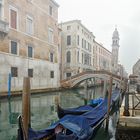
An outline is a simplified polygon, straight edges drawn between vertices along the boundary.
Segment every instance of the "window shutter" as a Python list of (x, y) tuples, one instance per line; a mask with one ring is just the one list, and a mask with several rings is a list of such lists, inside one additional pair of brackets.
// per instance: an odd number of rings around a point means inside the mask
[(17, 12), (11, 9), (11, 27), (15, 29), (17, 29)]

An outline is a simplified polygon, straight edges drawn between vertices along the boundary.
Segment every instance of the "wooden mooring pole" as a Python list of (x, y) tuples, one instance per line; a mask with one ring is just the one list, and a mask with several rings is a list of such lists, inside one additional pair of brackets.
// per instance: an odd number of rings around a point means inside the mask
[(24, 77), (23, 86), (22, 102), (22, 111), (23, 125), (25, 132), (26, 137), (25, 140), (28, 140), (28, 129), (30, 126), (30, 78), (28, 77)]
[(110, 107), (111, 101), (112, 89), (113, 79), (112, 74), (110, 78), (110, 83), (108, 84), (110, 84), (109, 88), (108, 99), (108, 103), (107, 112), (106, 125), (106, 130), (108, 130), (109, 123), (109, 119)]

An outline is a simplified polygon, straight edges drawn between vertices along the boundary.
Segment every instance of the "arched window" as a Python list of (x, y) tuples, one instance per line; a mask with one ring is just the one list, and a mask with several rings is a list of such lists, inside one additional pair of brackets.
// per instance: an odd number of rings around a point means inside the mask
[(66, 62), (69, 63), (71, 62), (71, 52), (69, 50), (66, 55)]

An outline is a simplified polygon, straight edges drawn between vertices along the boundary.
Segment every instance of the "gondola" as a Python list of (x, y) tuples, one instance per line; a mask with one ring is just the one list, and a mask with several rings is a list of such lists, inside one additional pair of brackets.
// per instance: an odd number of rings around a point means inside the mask
[[(66, 115), (55, 123), (50, 126), (46, 129), (38, 131), (36, 131), (31, 128), (29, 128), (28, 135), (28, 140), (90, 140), (96, 133), (96, 132), (100, 127), (105, 119), (106, 119), (108, 99), (106, 97), (101, 104), (89, 111), (81, 115)], [(25, 136), (23, 127), (22, 122), (22, 118), (20, 117), (19, 121), (19, 125), (18, 136), (19, 140), (26, 140), (22, 138), (26, 137)], [(119, 89), (118, 91), (114, 91), (114, 96), (111, 97), (113, 97), (111, 100), (111, 105), (113, 102), (113, 98), (120, 97), (118, 96), (119, 92)]]
[(89, 104), (87, 105), (80, 106), (75, 108), (70, 108), (64, 109), (58, 105), (57, 106), (57, 114), (59, 119), (65, 116), (66, 115), (70, 114), (73, 115), (81, 115), (91, 110), (96, 107), (101, 103), (103, 102), (103, 98), (100, 97), (100, 98), (90, 100)]

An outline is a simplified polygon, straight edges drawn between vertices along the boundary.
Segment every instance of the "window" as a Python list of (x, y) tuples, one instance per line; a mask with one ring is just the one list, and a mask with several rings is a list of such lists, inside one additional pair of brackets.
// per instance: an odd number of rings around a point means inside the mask
[(11, 41), (11, 54), (17, 54), (17, 42), (13, 41)]
[(79, 34), (77, 37), (77, 45), (79, 45)]
[(33, 77), (33, 69), (28, 69), (28, 77)]
[(71, 28), (71, 26), (67, 26), (67, 30), (70, 30)]
[(52, 15), (53, 13), (53, 9), (52, 6), (49, 6), (49, 15), (53, 16)]
[(66, 77), (69, 78), (67, 77), (71, 77), (71, 73), (66, 73)]
[(28, 46), (28, 57), (33, 57), (33, 48), (30, 46)]
[(54, 62), (54, 58), (52, 57), (54, 57), (53, 53), (50, 53), (50, 61), (53, 62)]
[(79, 29), (79, 24), (77, 27), (78, 31)]
[(82, 39), (82, 49), (84, 46), (84, 39)]
[(10, 11), (10, 27), (16, 29), (17, 29), (17, 10), (14, 9), (16, 8), (11, 8)]
[(26, 30), (28, 34), (32, 35), (33, 33), (33, 18), (29, 16), (27, 16), (26, 21)]
[(86, 50), (86, 40), (84, 40), (84, 47)]
[(77, 62), (79, 62), (79, 50), (77, 53)]
[(71, 62), (71, 53), (72, 52), (68, 51), (66, 57), (66, 62), (69, 63)]
[(82, 52), (82, 65), (84, 62), (84, 54)]
[(67, 45), (71, 45), (71, 36), (69, 34), (67, 37)]
[(48, 39), (49, 43), (53, 43), (54, 37), (53, 33), (53, 29), (49, 28), (48, 33)]
[(54, 78), (54, 71), (50, 71), (50, 78)]
[(89, 51), (90, 49), (90, 45), (87, 41), (87, 47)]
[(11, 76), (13, 77), (17, 77), (18, 75), (18, 71), (17, 67), (11, 67)]

